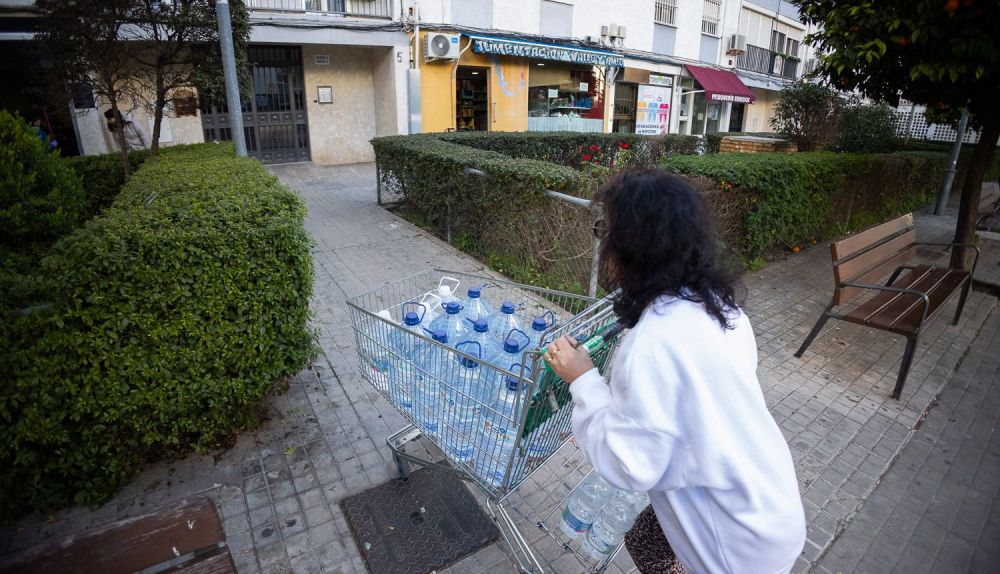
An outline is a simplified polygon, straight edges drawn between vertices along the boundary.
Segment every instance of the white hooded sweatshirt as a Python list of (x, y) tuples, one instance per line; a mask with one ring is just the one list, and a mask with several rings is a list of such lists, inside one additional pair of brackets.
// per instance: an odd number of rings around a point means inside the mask
[(595, 368), (570, 384), (575, 406), (572, 421), (576, 441), (598, 473), (617, 488), (647, 492), (659, 522), (678, 559), (690, 574), (773, 574), (789, 572), (803, 547), (806, 535), (804, 514), (793, 464), (785, 439), (768, 411), (756, 376), (757, 350), (750, 322), (742, 312), (732, 314), (733, 329), (723, 329), (701, 304), (663, 296), (646, 309), (636, 326), (623, 337), (608, 386)]

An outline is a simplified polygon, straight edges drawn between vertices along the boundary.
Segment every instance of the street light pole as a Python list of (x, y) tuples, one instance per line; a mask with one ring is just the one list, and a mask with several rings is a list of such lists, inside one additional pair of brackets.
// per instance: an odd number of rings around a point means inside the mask
[(940, 188), (939, 195), (934, 212), (935, 215), (941, 215), (945, 209), (956, 173), (957, 163), (968, 122), (968, 108), (963, 108), (956, 138), (953, 144), (942, 184)]
[(217, 0), (216, 8), (222, 58), (230, 128), (232, 139), (238, 156), (247, 157), (247, 152), (244, 134), (239, 86), (237, 77), (229, 0)]

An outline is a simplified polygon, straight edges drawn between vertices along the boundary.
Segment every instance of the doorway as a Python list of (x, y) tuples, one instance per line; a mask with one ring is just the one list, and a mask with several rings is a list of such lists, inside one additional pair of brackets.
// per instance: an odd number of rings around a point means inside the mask
[(729, 132), (743, 132), (743, 127), (745, 108), (745, 104), (738, 104), (734, 103), (731, 107), (730, 117), (728, 129)]
[(465, 66), (459, 66), (456, 75), (456, 96), (455, 125), (457, 131), (487, 131), (489, 126), (489, 99), (488, 88), (489, 68)]
[[(251, 46), (248, 51), (253, 92), (249, 99), (245, 94), (241, 100), (245, 137), (248, 154), (264, 163), (280, 163), (309, 160), (310, 154), (304, 95), (300, 47), (295, 46)], [(202, 125), (206, 141), (232, 140), (228, 119), (228, 111), (223, 94), (214, 94), (202, 99)]]

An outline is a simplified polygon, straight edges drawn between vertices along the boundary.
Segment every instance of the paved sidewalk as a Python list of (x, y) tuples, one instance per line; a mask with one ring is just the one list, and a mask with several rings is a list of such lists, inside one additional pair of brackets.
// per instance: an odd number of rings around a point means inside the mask
[[(476, 273), (482, 265), (374, 204), (374, 168), (371, 164), (331, 167), (292, 163), (270, 169), (302, 195), (309, 209), (306, 224), (315, 241), (316, 281), (312, 305), (321, 353), (313, 365), (291, 380), (288, 390), (269, 399), (271, 419), (260, 431), (244, 434), (230, 450), (150, 465), (110, 502), (98, 509), (70, 508), (48, 517), (29, 517), (0, 533), (0, 554), (78, 531), (102, 522), (137, 515), (167, 501), (204, 491), (220, 504), (228, 541), (240, 572), (362, 572), (366, 571), (338, 504), (341, 499), (392, 478), (396, 470), (383, 440), (406, 423), (399, 414), (359, 377), (345, 300), (430, 266)], [(973, 292), (958, 328), (947, 324), (956, 304), (952, 300), (925, 332), (901, 401), (889, 399), (904, 346), (899, 337), (832, 321), (801, 360), (791, 356), (831, 296), (832, 277), (826, 248), (807, 250), (745, 277), (749, 295), (745, 308), (754, 325), (760, 352), (759, 375), (769, 407), (789, 442), (795, 460), (809, 523), (809, 541), (795, 571), (851, 571), (837, 564), (842, 546), (888, 486), (893, 475), (941, 411), (926, 412), (945, 388), (943, 406), (954, 388), (974, 387), (988, 371), (969, 371), (971, 355), (989, 355), (981, 338), (995, 331), (997, 297)], [(492, 545), (449, 569), (449, 573), (513, 569), (501, 545)], [(920, 216), (917, 223), (923, 240), (949, 240), (954, 219)], [(553, 572), (575, 572), (556, 550), (544, 554)], [(962, 398), (962, 416), (996, 405)], [(985, 484), (998, 482), (995, 467), (983, 462)], [(997, 267), (1000, 250), (991, 248), (982, 264)], [(952, 487), (951, 479), (931, 471), (941, 490)], [(626, 555), (617, 560), (613, 571), (629, 571), (631, 564)], [(437, 456), (435, 448), (409, 450), (427, 456)], [(944, 257), (939, 251), (925, 251), (923, 256)], [(927, 421), (915, 435), (913, 430), (927, 415)], [(988, 422), (976, 422), (975, 429), (986, 429)]]

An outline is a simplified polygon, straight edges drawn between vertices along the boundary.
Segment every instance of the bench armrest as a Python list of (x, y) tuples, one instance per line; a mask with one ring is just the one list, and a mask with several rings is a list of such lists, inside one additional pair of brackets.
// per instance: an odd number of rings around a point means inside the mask
[(915, 242), (915, 245), (934, 246), (939, 246), (951, 248), (954, 247), (965, 247), (974, 249), (976, 253), (970, 273), (970, 277), (974, 275), (981, 252), (980, 248), (976, 244), (962, 243), (954, 243), (950, 242), (946, 243), (934, 242)]
[(881, 291), (886, 291), (914, 295), (920, 298), (923, 305), (921, 324), (925, 321), (929, 307), (929, 297), (925, 293), (912, 289), (900, 288), (896, 287), (879, 285), (848, 282), (843, 282), (838, 285), (840, 286), (853, 287), (867, 289), (871, 289)]

